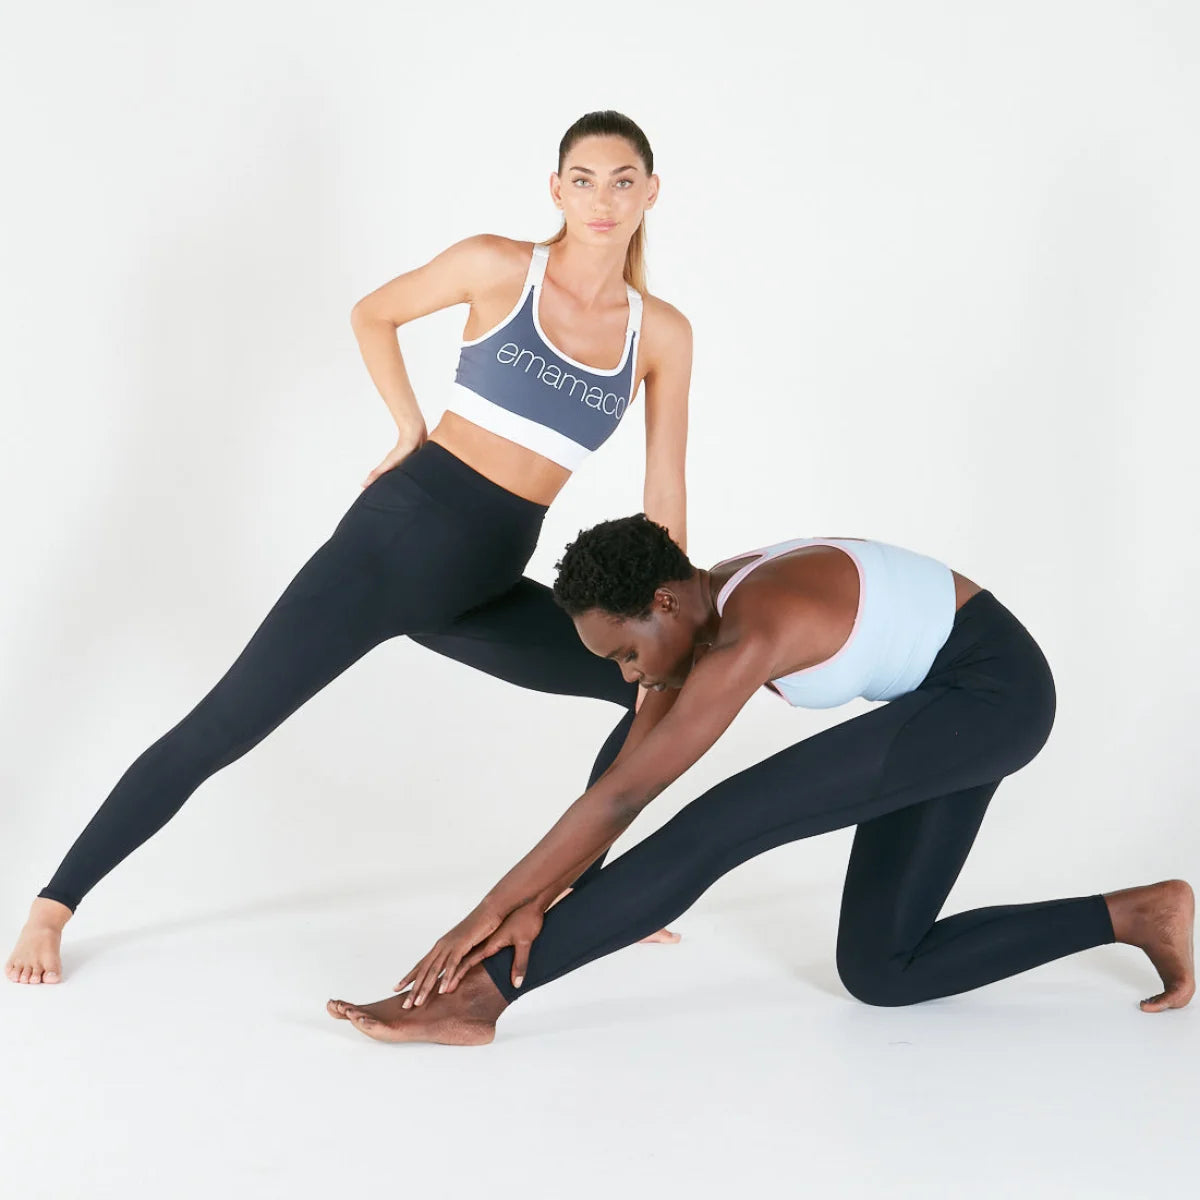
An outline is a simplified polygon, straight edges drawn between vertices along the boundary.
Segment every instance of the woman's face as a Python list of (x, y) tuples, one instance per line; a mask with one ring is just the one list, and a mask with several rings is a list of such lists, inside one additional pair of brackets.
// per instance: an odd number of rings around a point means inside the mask
[(641, 157), (628, 141), (618, 136), (591, 136), (579, 140), (565, 157), (562, 174), (553, 173), (550, 180), (552, 196), (557, 206), (562, 209), (569, 231), (584, 241), (599, 244), (609, 241), (627, 245), (641, 221), (644, 212), (654, 205), (659, 185), (658, 176), (647, 174)]
[(622, 617), (594, 608), (574, 617), (576, 629), (585, 646), (593, 653), (617, 662), (626, 681), (635, 682), (651, 691), (682, 687), (692, 667), (698, 629), (690, 624), (681, 613), (677, 597), (670, 589), (660, 588), (656, 593), (649, 613), (644, 617)]

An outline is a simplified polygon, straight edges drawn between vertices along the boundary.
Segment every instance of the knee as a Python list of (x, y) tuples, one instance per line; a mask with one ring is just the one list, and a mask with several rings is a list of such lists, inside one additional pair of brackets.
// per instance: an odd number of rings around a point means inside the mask
[(856, 999), (871, 1006), (894, 1007), (908, 1005), (917, 999), (906, 985), (903, 959), (880, 953), (873, 953), (839, 944), (837, 955), (837, 970), (844, 987)]
[(239, 714), (230, 705), (210, 696), (201, 701), (190, 713), (159, 739), (151, 749), (155, 757), (172, 771), (187, 776), (198, 773), (202, 778), (233, 762), (252, 747), (260, 737), (248, 718), (250, 714)]

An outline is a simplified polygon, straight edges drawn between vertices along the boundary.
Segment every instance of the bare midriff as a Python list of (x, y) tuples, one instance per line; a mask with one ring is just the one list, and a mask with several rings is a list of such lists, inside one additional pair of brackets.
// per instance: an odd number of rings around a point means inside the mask
[(446, 412), (429, 436), (429, 440), (437, 442), (469, 466), (501, 487), (535, 503), (549, 506), (572, 474), (569, 469), (531, 450), (491, 432), (452, 412)]

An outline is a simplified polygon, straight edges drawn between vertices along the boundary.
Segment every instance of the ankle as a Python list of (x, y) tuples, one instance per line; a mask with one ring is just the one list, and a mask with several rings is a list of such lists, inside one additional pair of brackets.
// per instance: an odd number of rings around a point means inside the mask
[(1146, 940), (1148, 919), (1152, 917), (1156, 909), (1159, 896), (1156, 885), (1139, 885), (1104, 894), (1103, 898), (1107, 906), (1116, 942), (1141, 948)]
[(67, 906), (59, 902), (38, 896), (32, 903), (26, 924), (44, 928), (51, 928), (60, 931), (73, 916), (72, 910)]
[(458, 986), (465, 993), (464, 997), (469, 1008), (481, 1019), (495, 1021), (507, 1007), (508, 1003), (482, 966), (477, 966), (466, 975)]

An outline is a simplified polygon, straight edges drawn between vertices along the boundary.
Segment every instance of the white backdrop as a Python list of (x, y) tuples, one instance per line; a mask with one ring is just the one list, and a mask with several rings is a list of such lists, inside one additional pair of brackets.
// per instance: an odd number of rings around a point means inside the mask
[[(1060, 716), (1047, 749), (999, 791), (950, 907), (1104, 890), (1189, 871), (1197, 864), (1194, 414), (1200, 261), (1196, 9), (1183, 2), (656, 4), (591, 12), (554, 4), (417, 6), (358, 2), (337, 4), (63, 5), (8, 15), (0, 68), (6, 144), (0, 320), (4, 462), (0, 487), (6, 585), (0, 591), (1, 936), (15, 935), (28, 902), (128, 763), (190, 708), (228, 666), (286, 583), (328, 533), (393, 440), (391, 421), (359, 358), (348, 315), (359, 296), (474, 231), (543, 239), (558, 225), (546, 189), (560, 134), (583, 111), (616, 106), (641, 124), (654, 146), (663, 192), (648, 221), (650, 289), (688, 314), (696, 335), (689, 462), (691, 555), (701, 565), (782, 536), (836, 534), (884, 538), (941, 558), (994, 591), (1040, 640), (1057, 675)], [(244, 759), (203, 785), (176, 820), (90, 895), (66, 938), (305, 903), (429, 902), (419, 927), (388, 930), (371, 969), (387, 984), (523, 852), (578, 791), (616, 709), (522, 693), (398, 640), (356, 664)], [(828, 958), (849, 830), (771, 853), (719, 884), (700, 904), (819, 902), (831, 909), (811, 956)], [(552, 510), (530, 573), (549, 582), (556, 555), (581, 526), (639, 509), (643, 427), (633, 418), (575, 477)], [(805, 715), (764, 696), (753, 702), (713, 753), (659, 800), (621, 844), (644, 835), (710, 782), (858, 708)], [(400, 331), (401, 347), (431, 428), (442, 409), (466, 312), (440, 312)]]

